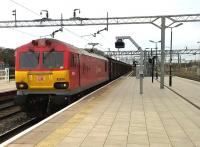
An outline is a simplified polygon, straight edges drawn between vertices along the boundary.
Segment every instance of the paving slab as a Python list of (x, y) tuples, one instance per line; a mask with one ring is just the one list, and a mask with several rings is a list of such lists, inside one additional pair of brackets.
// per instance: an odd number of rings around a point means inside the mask
[(10, 91), (16, 90), (16, 88), (15, 81), (9, 81), (11, 82), (4, 81), (0, 81), (0, 93), (2, 93)]
[(168, 77), (164, 78), (166, 79), (165, 85), (174, 90), (175, 91), (181, 95), (186, 98), (190, 101), (196, 105), (200, 108), (200, 82), (192, 80), (179, 77), (175, 76), (173, 76), (172, 79), (172, 85), (173, 86), (169, 87), (168, 81), (169, 81)]

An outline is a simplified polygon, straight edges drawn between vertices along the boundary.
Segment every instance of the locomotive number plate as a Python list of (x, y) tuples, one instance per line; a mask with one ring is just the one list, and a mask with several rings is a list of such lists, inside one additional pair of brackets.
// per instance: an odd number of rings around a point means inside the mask
[(40, 75), (38, 76), (37, 77), (37, 81), (44, 81), (45, 79), (45, 77)]

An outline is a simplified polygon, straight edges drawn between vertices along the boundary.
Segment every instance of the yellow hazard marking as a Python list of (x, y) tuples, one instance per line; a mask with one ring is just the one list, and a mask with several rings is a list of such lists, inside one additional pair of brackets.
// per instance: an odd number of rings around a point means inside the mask
[(36, 145), (36, 147), (40, 147), (55, 146), (65, 138), (72, 130), (74, 128), (83, 120), (102, 99), (102, 98), (103, 97), (94, 99), (87, 104), (81, 111), (73, 116), (73, 117), (63, 124), (50, 134), (44, 139)]

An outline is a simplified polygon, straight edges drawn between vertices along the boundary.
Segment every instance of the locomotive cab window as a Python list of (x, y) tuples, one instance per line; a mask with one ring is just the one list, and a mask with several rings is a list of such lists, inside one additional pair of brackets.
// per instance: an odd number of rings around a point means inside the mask
[(57, 52), (53, 51), (51, 52), (44, 52), (43, 55), (43, 66), (47, 68), (58, 68), (62, 69), (64, 66), (64, 53), (62, 52)]
[(21, 53), (20, 58), (20, 68), (23, 69), (27, 69), (25, 68), (31, 69), (36, 68), (39, 63), (39, 53), (37, 52), (23, 52), (25, 53)]

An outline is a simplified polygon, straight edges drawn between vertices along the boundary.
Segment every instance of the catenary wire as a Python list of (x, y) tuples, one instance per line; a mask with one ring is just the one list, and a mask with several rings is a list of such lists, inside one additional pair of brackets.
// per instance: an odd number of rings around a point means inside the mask
[[(23, 8), (36, 15), (41, 17), (41, 15), (40, 15), (29, 8), (25, 6), (20, 3), (17, 2), (13, 0), (10, 0), (10, 1)], [(88, 40), (84, 38), (83, 38), (74, 32), (64, 27), (62, 28), (67, 31), (73, 35), (81, 39), (83, 39), (83, 40), (88, 42), (90, 40)], [(48, 21), (48, 23), (49, 23), (49, 22)], [(45, 34), (45, 36), (46, 36), (46, 35)]]

